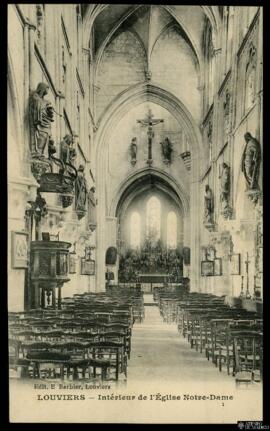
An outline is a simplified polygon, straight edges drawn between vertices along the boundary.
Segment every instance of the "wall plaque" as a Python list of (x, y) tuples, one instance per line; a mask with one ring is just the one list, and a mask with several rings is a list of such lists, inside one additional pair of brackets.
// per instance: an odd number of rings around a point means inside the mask
[(214, 274), (214, 262), (212, 261), (202, 261), (201, 264), (201, 276), (213, 276)]
[(23, 269), (28, 267), (28, 234), (27, 232), (19, 231), (13, 231), (12, 234), (11, 256), (11, 260), (12, 268), (17, 269)]
[(231, 271), (231, 275), (240, 275), (241, 271), (241, 261), (240, 254), (234, 254), (232, 255), (231, 256), (230, 263)]
[(93, 260), (86, 260), (85, 258), (81, 258), (81, 274), (84, 275), (94, 275), (95, 273), (95, 261)]

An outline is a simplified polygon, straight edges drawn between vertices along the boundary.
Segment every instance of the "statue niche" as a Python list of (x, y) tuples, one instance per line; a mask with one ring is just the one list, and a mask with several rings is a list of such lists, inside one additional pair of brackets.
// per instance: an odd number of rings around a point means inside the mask
[(232, 210), (229, 204), (230, 198), (230, 190), (231, 186), (230, 179), (230, 168), (226, 163), (222, 163), (221, 167), (220, 178), (220, 199), (221, 209), (220, 211), (224, 218), (230, 218), (232, 214)]
[(242, 161), (241, 166), (246, 182), (246, 189), (248, 196), (252, 201), (256, 203), (260, 196), (259, 181), (261, 158), (261, 149), (260, 144), (248, 131), (244, 136), (246, 143), (242, 157)]
[(172, 161), (172, 157), (173, 145), (169, 139), (170, 138), (166, 137), (163, 142), (160, 143), (162, 152), (163, 162), (166, 164), (170, 164)]
[(136, 164), (137, 160), (137, 138), (135, 137), (133, 137), (131, 142), (130, 147), (131, 163), (133, 167)]

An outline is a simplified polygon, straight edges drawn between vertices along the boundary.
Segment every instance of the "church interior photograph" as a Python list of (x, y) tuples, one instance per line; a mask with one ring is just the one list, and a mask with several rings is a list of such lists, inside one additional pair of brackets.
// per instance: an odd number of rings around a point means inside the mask
[[(8, 66), (7, 85), (8, 119), (8, 306), (10, 390), (16, 393), (27, 384), (46, 386), (46, 382), (71, 385), (90, 383), (102, 388), (148, 382), (152, 384), (168, 382), (191, 384), (214, 382), (221, 388), (227, 387), (260, 399), (263, 383), (263, 241), (262, 172), (263, 124), (262, 103), (263, 85), (262, 6), (225, 6), (126, 4), (8, 4)], [(52, 397), (51, 393), (44, 391), (40, 397)], [(260, 402), (254, 415), (262, 408)]]

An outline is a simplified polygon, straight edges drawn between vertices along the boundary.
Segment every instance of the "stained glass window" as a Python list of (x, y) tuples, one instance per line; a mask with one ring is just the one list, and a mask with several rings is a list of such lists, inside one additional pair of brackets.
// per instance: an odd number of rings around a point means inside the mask
[(131, 248), (139, 248), (140, 246), (140, 240), (141, 220), (140, 216), (138, 212), (133, 212), (130, 219), (130, 242)]
[(167, 220), (167, 247), (172, 249), (176, 249), (177, 245), (177, 220), (175, 212), (172, 211), (168, 213)]
[(154, 242), (159, 240), (161, 235), (161, 205), (159, 199), (154, 196), (152, 196), (149, 200), (147, 204), (146, 215), (146, 219), (147, 237), (150, 241)]

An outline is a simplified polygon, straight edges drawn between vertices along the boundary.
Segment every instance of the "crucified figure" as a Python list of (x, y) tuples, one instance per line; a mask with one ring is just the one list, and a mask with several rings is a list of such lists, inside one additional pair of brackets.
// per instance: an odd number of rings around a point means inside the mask
[(154, 126), (165, 121), (162, 119), (153, 119), (154, 115), (152, 113), (150, 109), (149, 109), (148, 113), (145, 119), (139, 120), (137, 120), (137, 123), (139, 123), (143, 126), (148, 128), (147, 134), (148, 136), (148, 158), (147, 162), (150, 167), (152, 163), (152, 138), (154, 137), (153, 126)]

